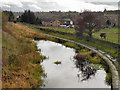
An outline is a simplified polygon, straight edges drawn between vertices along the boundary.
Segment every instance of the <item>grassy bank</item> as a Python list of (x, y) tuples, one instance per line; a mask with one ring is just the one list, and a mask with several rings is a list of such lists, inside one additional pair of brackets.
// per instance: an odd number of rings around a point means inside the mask
[(45, 56), (41, 56), (37, 51), (37, 49), (36, 45), (33, 41), (33, 39), (42, 39), (55, 40), (52, 38), (47, 36), (40, 33), (39, 34), (33, 31), (31, 31), (26, 27), (22, 25), (16, 24), (8, 23), (4, 29), (3, 28), (2, 35), (3, 35), (2, 42), (3, 42), (2, 46), (3, 56), (2, 54), (3, 59), (1, 60), (3, 60), (2, 81), (2, 87), (5, 88), (30, 88), (37, 87), (41, 85), (42, 85), (43, 80), (42, 82), (41, 76), (44, 76), (44, 71), (43, 71), (41, 66), (40, 63), (44, 58), (45, 60)]
[(90, 63), (89, 65), (96, 69), (96, 70), (100, 70), (102, 67), (105, 71), (106, 73), (106, 83), (109, 85), (113, 84), (112, 83), (112, 78), (111, 80), (112, 76), (111, 71), (109, 65), (98, 55), (94, 52), (84, 47), (74, 43), (68, 41), (64, 42), (66, 41), (61, 41), (63, 45), (64, 45), (68, 47), (73, 48), (76, 50), (77, 55), (75, 57), (78, 61), (83, 62), (84, 60)]
[(113, 84), (112, 83), (111, 78), (112, 80), (112, 76), (111, 71), (109, 66), (100, 56), (93, 52), (87, 49), (83, 48), (82, 50), (81, 48), (76, 56), (76, 58), (78, 61), (79, 59), (81, 63), (83, 59), (84, 60), (87, 60), (90, 64), (91, 62), (91, 66), (94, 66), (92, 67), (98, 70), (102, 68), (101, 67), (105, 70), (106, 74), (106, 83), (109, 85)]

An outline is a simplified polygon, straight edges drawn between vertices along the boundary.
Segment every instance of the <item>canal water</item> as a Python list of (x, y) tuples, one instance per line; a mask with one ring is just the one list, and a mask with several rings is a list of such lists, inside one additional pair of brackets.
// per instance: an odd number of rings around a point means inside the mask
[[(42, 40), (38, 41), (35, 41), (39, 50), (40, 48), (41, 50), (40, 54), (47, 56), (48, 58), (44, 60), (41, 64), (46, 74), (46, 77), (43, 78), (44, 82), (44, 84), (43, 88), (112, 88), (108, 85), (107, 85), (105, 81), (106, 73), (102, 68), (94, 72), (94, 74), (87, 75), (87, 73), (84, 73), (80, 67), (78, 67), (77, 60), (74, 59), (74, 57), (76, 54), (74, 49), (66, 47), (61, 44), (56, 43), (51, 41), (47, 41)], [(53, 63), (60, 60), (61, 64), (55, 64)], [(85, 64), (87, 68), (90, 65)]]

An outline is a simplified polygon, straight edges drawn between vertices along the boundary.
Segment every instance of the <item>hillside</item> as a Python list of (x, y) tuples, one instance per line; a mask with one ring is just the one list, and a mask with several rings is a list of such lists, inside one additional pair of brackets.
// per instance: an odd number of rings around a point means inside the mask
[[(33, 12), (35, 13), (35, 17), (36, 16), (42, 20), (49, 20), (62, 19), (67, 19), (65, 18), (73, 19), (77, 16), (79, 16), (79, 13), (77, 12)], [(14, 12), (15, 18), (20, 15), (22, 15), (22, 12)], [(49, 16), (49, 17), (48, 18), (48, 16)]]

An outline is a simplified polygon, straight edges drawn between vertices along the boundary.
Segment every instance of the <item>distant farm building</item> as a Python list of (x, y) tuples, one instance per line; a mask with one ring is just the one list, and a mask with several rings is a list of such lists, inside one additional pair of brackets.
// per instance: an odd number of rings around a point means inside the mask
[(55, 19), (57, 20), (52, 21), (54, 20), (43, 20), (42, 23), (43, 26), (48, 26), (59, 27), (63, 27), (72, 28), (73, 26), (73, 21), (70, 19), (65, 19), (61, 20)]

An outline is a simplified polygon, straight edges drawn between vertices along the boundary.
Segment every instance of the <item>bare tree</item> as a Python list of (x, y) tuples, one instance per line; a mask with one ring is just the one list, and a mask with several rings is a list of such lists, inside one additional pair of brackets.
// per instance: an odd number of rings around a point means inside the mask
[(76, 22), (76, 28), (75, 28), (77, 31), (77, 35), (78, 33), (81, 37), (85, 31), (86, 30), (88, 30), (87, 34), (88, 34), (90, 38), (92, 37), (93, 29), (98, 28), (96, 29), (100, 28), (100, 21), (98, 20), (96, 15), (95, 15), (91, 12), (84, 12), (82, 16), (80, 17), (82, 18), (77, 18), (75, 22)]
[(81, 18), (76, 18), (75, 21), (75, 28), (77, 31), (76, 30), (76, 34), (78, 37), (82, 37), (85, 29), (85, 23), (83, 19)]

